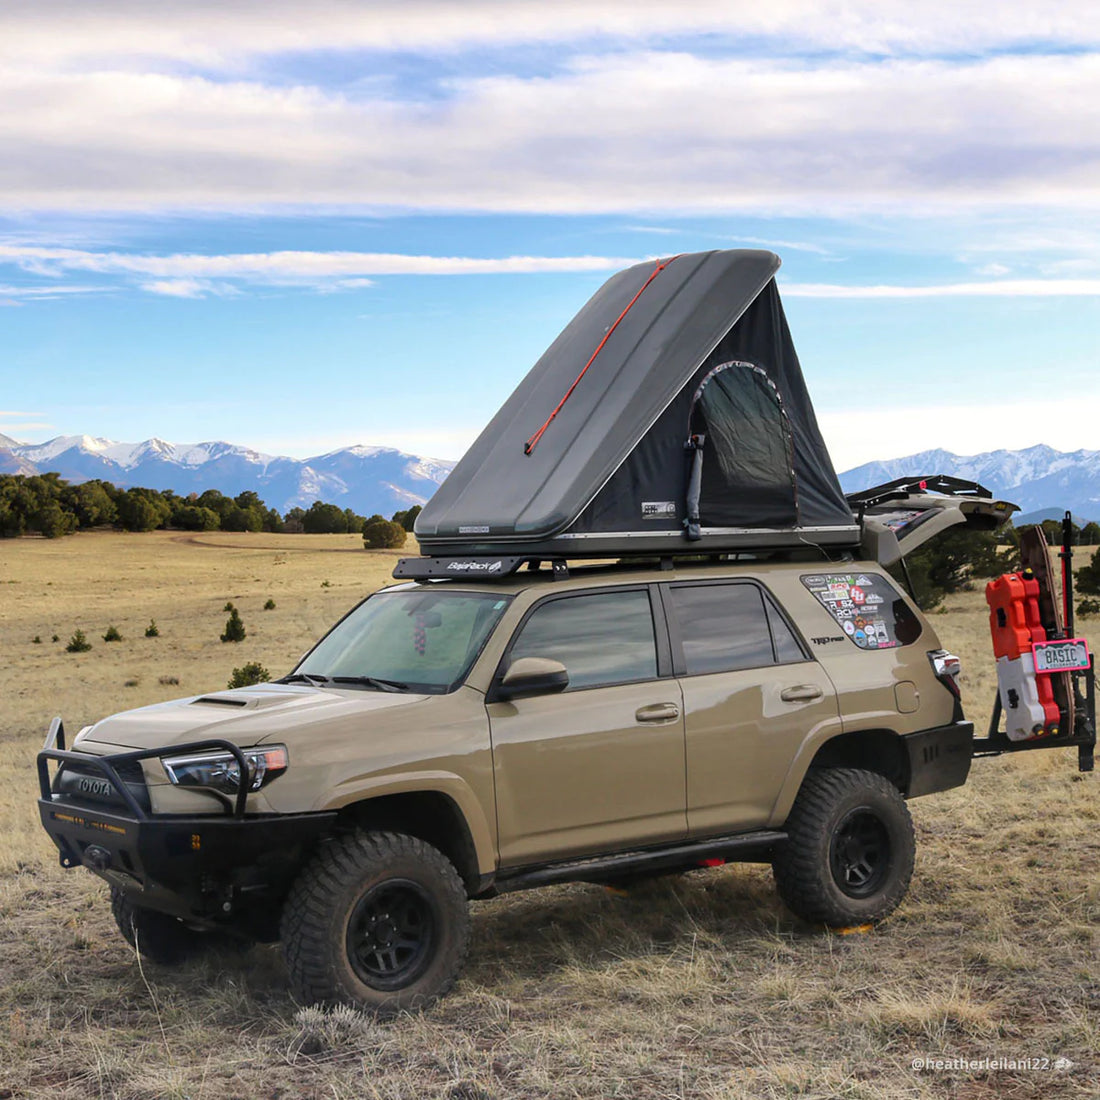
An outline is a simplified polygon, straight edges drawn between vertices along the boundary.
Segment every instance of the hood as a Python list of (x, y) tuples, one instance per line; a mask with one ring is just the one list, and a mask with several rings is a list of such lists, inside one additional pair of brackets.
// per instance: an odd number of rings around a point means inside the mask
[(289, 730), (319, 721), (338, 720), (352, 714), (380, 712), (408, 706), (434, 697), (420, 694), (379, 692), (359, 689), (314, 688), (307, 685), (268, 684), (222, 691), (142, 707), (112, 715), (80, 732), (73, 747), (88, 751), (102, 745), (106, 750), (159, 748), (215, 738), (224, 739), (245, 748), (282, 737)]

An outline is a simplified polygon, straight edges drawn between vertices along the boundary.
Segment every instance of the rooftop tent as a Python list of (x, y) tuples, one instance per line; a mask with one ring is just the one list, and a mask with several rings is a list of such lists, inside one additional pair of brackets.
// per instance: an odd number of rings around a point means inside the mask
[(419, 515), (414, 529), (424, 554), (537, 554), (574, 557), (635, 552), (651, 554), (812, 543), (855, 546), (860, 531), (845, 501), (819, 431), (773, 278), (780, 259), (766, 251), (734, 250), (689, 254), (630, 267), (605, 282), (525, 377)]

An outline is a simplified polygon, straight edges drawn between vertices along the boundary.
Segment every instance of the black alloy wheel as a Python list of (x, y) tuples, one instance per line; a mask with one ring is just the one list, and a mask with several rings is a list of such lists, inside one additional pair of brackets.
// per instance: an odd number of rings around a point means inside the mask
[(430, 896), (419, 884), (406, 878), (382, 882), (366, 893), (352, 911), (347, 930), (347, 953), (355, 972), (367, 984), (376, 989), (398, 989), (415, 980), (425, 968), (431, 954), (436, 935), (437, 915)]
[(830, 864), (834, 880), (843, 892), (852, 898), (864, 898), (876, 892), (888, 874), (890, 863), (890, 843), (889, 832), (881, 819), (870, 809), (862, 808), (850, 812), (841, 822), (831, 843)]

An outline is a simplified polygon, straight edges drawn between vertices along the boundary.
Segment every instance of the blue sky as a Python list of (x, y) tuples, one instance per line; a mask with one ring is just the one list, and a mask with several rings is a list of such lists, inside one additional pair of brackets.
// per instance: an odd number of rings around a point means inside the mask
[(808, 383), (838, 469), (939, 445), (961, 453), (1046, 442), (1065, 449), (1100, 448), (1100, 13), (1090, 4), (968, 6), (880, 2), (664, 5), (608, 0), (543, 5), (495, 0), (376, 2), (260, 3), (47, 3), (0, 11), (0, 434), (31, 442), (79, 432), (126, 441), (223, 439), (298, 458), (361, 442), (455, 459), (573, 313), (614, 269), (647, 257), (712, 248), (769, 247), (783, 257), (780, 287)]

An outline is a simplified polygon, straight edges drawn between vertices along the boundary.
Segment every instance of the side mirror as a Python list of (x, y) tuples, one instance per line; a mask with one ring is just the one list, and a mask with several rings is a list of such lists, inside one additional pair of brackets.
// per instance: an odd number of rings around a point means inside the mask
[(569, 678), (565, 666), (553, 659), (534, 657), (522, 657), (512, 662), (499, 685), (498, 694), (499, 698), (509, 700), (521, 695), (545, 694), (561, 692), (568, 686)]

